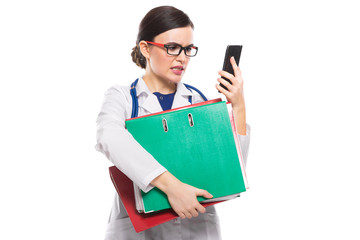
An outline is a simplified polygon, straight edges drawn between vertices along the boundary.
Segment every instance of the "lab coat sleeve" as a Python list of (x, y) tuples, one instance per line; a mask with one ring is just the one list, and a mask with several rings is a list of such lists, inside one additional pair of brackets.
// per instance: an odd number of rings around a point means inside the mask
[(238, 134), (238, 138), (240, 143), (240, 146), (244, 163), (246, 167), (247, 161), (249, 148), (250, 140), (250, 132), (251, 130), (250, 125), (246, 124), (246, 135), (242, 135)]
[(167, 170), (155, 160), (132, 136), (125, 128), (126, 113), (132, 103), (131, 100), (126, 98), (124, 91), (120, 88), (112, 87), (106, 92), (104, 101), (97, 119), (97, 143), (95, 147), (97, 151), (104, 153), (109, 160), (121, 171), (126, 175), (138, 186), (145, 192), (150, 191), (153, 187), (150, 183), (155, 178)]

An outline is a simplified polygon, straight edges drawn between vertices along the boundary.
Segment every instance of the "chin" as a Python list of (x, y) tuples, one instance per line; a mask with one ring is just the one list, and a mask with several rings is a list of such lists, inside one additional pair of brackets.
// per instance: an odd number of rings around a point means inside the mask
[(182, 78), (183, 78), (183, 74), (181, 75), (175, 75), (169, 76), (168, 80), (169, 78), (169, 82), (170, 81), (174, 83), (178, 83), (181, 82)]
[(182, 78), (183, 77), (176, 77), (178, 78), (174, 78), (169, 81), (176, 83), (177, 83), (181, 82)]

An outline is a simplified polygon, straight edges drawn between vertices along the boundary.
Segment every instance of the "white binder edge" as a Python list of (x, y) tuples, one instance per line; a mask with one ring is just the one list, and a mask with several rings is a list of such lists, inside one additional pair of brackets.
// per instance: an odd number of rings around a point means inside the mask
[(237, 151), (239, 158), (241, 169), (246, 189), (249, 189), (249, 187), (245, 169), (245, 166), (242, 155), (241, 146), (237, 134), (238, 136), (236, 129), (236, 124), (234, 118), (231, 104), (229, 102), (226, 104), (228, 111), (230, 120), (232, 128), (233, 128), (233, 133), (234, 139), (236, 146)]

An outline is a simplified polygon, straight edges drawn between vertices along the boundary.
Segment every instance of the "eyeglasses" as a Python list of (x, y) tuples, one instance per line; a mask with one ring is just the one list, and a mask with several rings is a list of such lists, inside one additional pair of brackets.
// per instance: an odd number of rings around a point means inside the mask
[(177, 56), (181, 54), (182, 50), (184, 50), (185, 55), (189, 57), (194, 57), (197, 53), (198, 49), (199, 48), (192, 45), (186, 46), (187, 47), (182, 47), (181, 45), (174, 43), (167, 44), (163, 44), (147, 41), (146, 41), (148, 44), (157, 46), (165, 48), (167, 50), (167, 54), (174, 56)]

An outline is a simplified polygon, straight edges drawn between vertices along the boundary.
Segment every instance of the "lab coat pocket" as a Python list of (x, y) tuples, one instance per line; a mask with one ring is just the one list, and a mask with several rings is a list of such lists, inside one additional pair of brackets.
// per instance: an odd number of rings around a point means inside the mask
[(212, 207), (208, 207), (206, 213), (201, 214), (197, 217), (182, 220), (183, 230), (182, 234), (184, 239), (199, 240), (221, 240), (219, 222), (218, 217), (214, 208)]
[(127, 216), (126, 218), (116, 219), (113, 220), (108, 223), (105, 238), (105, 240), (116, 240), (120, 239), (133, 240), (142, 240), (144, 235), (140, 233), (136, 233), (129, 218)]
[(210, 240), (221, 240), (221, 237), (220, 228), (218, 215), (214, 212), (209, 211), (204, 214), (204, 220), (206, 224), (207, 238), (205, 239)]

